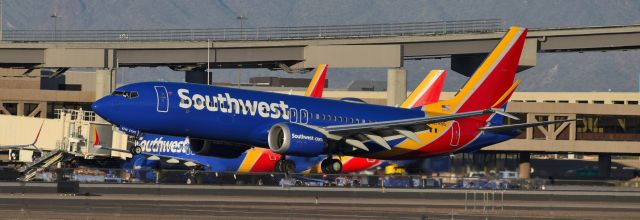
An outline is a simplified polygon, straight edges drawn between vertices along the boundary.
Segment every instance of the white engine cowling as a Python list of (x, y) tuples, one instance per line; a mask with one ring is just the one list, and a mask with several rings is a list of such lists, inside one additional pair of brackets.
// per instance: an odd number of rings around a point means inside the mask
[(268, 136), (268, 141), (269, 147), (273, 152), (286, 155), (310, 157), (313, 157), (324, 154), (327, 149), (327, 143), (325, 135), (314, 129), (297, 124), (289, 123), (278, 123), (271, 127)]

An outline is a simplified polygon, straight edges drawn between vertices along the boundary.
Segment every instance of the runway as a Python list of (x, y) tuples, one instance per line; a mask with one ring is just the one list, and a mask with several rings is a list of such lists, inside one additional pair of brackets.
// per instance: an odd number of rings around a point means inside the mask
[(543, 218), (567, 219), (578, 218), (597, 219), (608, 218), (630, 219), (640, 217), (640, 192), (538, 191), (476, 191), (437, 189), (397, 189), (349, 188), (293, 188), (242, 186), (204, 186), (128, 184), (81, 184), (81, 190), (84, 195), (60, 195), (55, 192), (56, 184), (42, 184), (32, 183), (22, 186), (18, 183), (0, 183), (0, 212), (3, 218), (48, 218), (111, 219), (115, 218), (134, 219), (246, 219), (254, 218), (271, 219), (484, 219)]

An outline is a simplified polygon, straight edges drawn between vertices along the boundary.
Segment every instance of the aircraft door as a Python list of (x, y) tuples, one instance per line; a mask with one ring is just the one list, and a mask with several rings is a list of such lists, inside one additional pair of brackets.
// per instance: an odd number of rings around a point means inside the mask
[(309, 115), (308, 111), (305, 109), (300, 109), (300, 123), (305, 124), (307, 124), (308, 123)]
[(450, 146), (458, 146), (460, 137), (460, 127), (458, 122), (457, 121), (453, 121), (451, 127), (451, 137)]
[(168, 94), (165, 86), (154, 86), (157, 96), (157, 112), (168, 112), (169, 105)]
[(289, 108), (289, 118), (291, 123), (297, 123), (298, 121), (298, 116), (297, 109), (293, 108)]

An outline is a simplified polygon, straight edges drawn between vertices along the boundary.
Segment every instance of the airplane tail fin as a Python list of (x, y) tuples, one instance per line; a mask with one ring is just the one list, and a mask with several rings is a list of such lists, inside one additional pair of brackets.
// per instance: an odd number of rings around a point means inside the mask
[(502, 95), (498, 101), (492, 105), (492, 108), (506, 108), (506, 105), (508, 101), (511, 97), (520, 83), (521, 82), (520, 80), (516, 80), (508, 90)]
[(94, 142), (93, 146), (95, 150), (102, 148), (102, 145), (100, 144), (100, 140), (98, 132), (96, 127), (94, 127)]
[(527, 29), (519, 27), (511, 27), (496, 47), (487, 57), (457, 94), (450, 100), (439, 102), (428, 106), (424, 111), (447, 114), (485, 109), (494, 107), (496, 103), (500, 101), (513, 83), (526, 37), (527, 33)]
[(442, 89), (446, 75), (446, 70), (433, 70), (429, 72), (429, 73), (418, 86), (400, 106), (400, 107), (405, 108), (413, 108), (422, 106), (433, 103), (438, 102)]
[(321, 98), (322, 96), (325, 84), (326, 74), (328, 66), (327, 64), (319, 64), (307, 90), (305, 93), (305, 96), (310, 97)]
[[(492, 107), (493, 108), (499, 108), (506, 111), (506, 106), (507, 108), (508, 101), (513, 94), (517, 87), (521, 81), (520, 80), (516, 80), (512, 86), (507, 91)], [(489, 122), (490, 125), (494, 126), (503, 125), (504, 123), (504, 116), (500, 114), (494, 114), (491, 118)]]

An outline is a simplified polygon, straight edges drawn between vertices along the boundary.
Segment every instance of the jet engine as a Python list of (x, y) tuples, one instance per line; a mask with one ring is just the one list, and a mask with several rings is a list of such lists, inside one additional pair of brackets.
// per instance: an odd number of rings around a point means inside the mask
[(271, 127), (268, 136), (268, 143), (269, 147), (273, 152), (286, 155), (309, 157), (314, 157), (323, 154), (327, 148), (327, 140), (325, 135), (316, 130), (302, 125), (290, 123), (278, 123)]
[(190, 150), (194, 153), (198, 155), (217, 157), (226, 158), (236, 158), (251, 147), (232, 143), (227, 143), (218, 141), (202, 139), (193, 138), (189, 138), (189, 144)]

